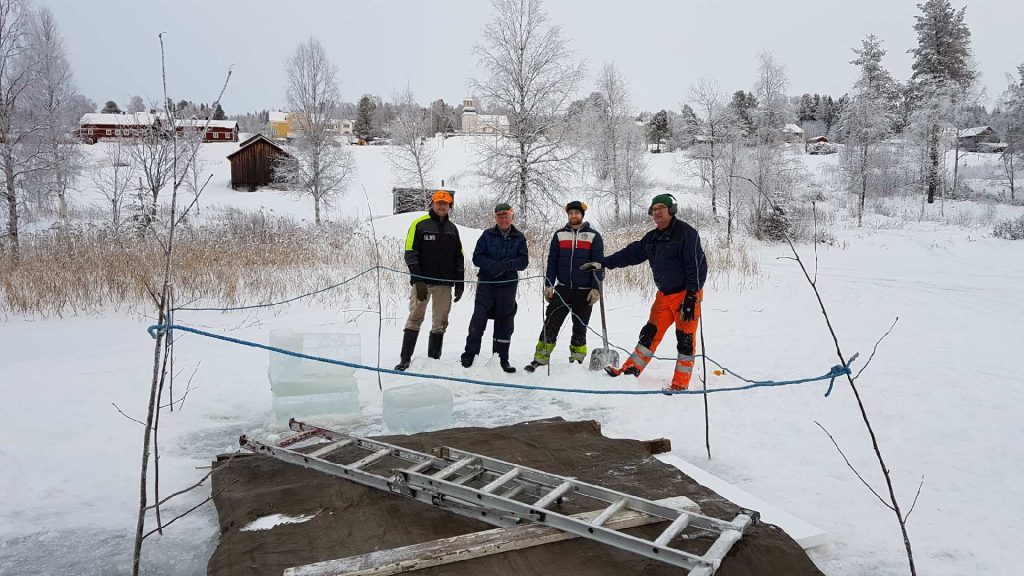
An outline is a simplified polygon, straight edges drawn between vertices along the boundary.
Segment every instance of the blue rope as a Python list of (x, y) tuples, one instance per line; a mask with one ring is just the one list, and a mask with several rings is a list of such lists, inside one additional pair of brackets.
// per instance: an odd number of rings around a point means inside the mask
[(835, 378), (852, 373), (849, 365), (856, 357), (856, 355), (847, 362), (847, 366), (836, 365), (832, 367), (828, 373), (815, 377), (784, 381), (751, 381), (747, 385), (735, 387), (704, 390), (626, 390), (604, 389), (579, 389), (511, 384), (432, 374), (400, 371), (300, 353), (285, 349), (213, 333), (177, 324), (157, 324), (149, 327), (147, 331), (154, 339), (161, 332), (178, 330), (253, 348), (262, 349), (281, 354), (356, 369), (410, 377), (450, 381), (492, 387), (539, 391), (602, 395), (652, 395), (656, 394), (675, 395), (698, 395), (725, 392), (735, 392), (764, 387), (775, 387), (808, 383), (827, 379), (831, 382), (824, 396), (830, 396)]

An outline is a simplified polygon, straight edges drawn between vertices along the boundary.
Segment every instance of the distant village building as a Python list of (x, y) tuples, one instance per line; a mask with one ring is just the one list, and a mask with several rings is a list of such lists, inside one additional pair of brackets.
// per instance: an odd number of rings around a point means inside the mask
[[(295, 113), (289, 113), (278, 111), (271, 111), (269, 114), (268, 131), (272, 139), (279, 141), (286, 141), (295, 138), (295, 125), (300, 117)], [(337, 119), (332, 130), (344, 136), (350, 136), (354, 134), (354, 121), (347, 119)]]
[(998, 134), (989, 126), (978, 126), (958, 131), (958, 136), (959, 146), (964, 150), (971, 152), (988, 151), (994, 147), (984, 145), (986, 144), (995, 144), (999, 142)]
[(822, 143), (828, 143), (829, 139), (825, 136), (817, 136), (807, 140), (807, 144)]
[[(163, 121), (160, 115), (148, 112), (118, 114), (88, 113), (82, 116), (79, 127), (75, 132), (75, 136), (85, 142), (90, 144), (109, 139), (129, 139), (143, 136), (152, 129), (162, 127)], [(203, 142), (238, 142), (238, 132), (237, 121), (194, 119), (175, 119), (175, 131), (182, 132), (189, 130), (204, 130)]]
[(266, 137), (260, 134), (256, 134), (239, 145), (239, 149), (226, 156), (231, 165), (231, 189), (245, 189), (252, 191), (261, 186), (267, 186), (275, 181), (275, 169), (279, 161), (290, 156), (283, 148)]
[(468, 134), (507, 134), (510, 126), (507, 115), (487, 114), (478, 114), (475, 101), (472, 97), (466, 97), (463, 103), (463, 110), (461, 118), (462, 132)]
[(805, 134), (803, 129), (799, 126), (795, 124), (786, 124), (782, 129), (782, 133), (783, 141), (787, 143), (793, 143), (804, 144), (804, 140)]

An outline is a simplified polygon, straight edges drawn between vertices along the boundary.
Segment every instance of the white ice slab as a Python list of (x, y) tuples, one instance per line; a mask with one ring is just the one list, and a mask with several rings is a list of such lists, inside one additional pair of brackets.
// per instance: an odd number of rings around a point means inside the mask
[(698, 483), (710, 489), (739, 506), (759, 512), (763, 521), (778, 526), (794, 539), (803, 549), (808, 550), (828, 543), (829, 539), (826, 532), (804, 520), (792, 515), (769, 503), (671, 454), (662, 454), (654, 457), (677, 468)]
[(454, 401), (452, 393), (448, 388), (434, 383), (422, 381), (385, 390), (383, 394), (383, 421), (390, 431), (405, 434), (450, 428)]

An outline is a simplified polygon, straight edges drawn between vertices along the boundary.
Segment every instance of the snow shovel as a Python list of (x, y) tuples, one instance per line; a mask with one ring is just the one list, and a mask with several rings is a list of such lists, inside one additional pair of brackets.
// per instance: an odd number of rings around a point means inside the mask
[(609, 348), (608, 342), (605, 309), (605, 293), (603, 289), (603, 283), (598, 278), (598, 287), (601, 294), (600, 299), (600, 308), (602, 328), (603, 348), (595, 349), (591, 354), (589, 369), (592, 371), (600, 371), (609, 366), (618, 366), (619, 362), (619, 358), (618, 351)]

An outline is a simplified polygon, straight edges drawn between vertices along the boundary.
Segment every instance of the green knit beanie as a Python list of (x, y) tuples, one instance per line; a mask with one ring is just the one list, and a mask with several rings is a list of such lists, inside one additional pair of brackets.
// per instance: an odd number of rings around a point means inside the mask
[(660, 194), (654, 197), (651, 202), (650, 208), (652, 208), (657, 204), (661, 204), (667, 207), (667, 208), (671, 208), (675, 203), (674, 197), (670, 194), (664, 193), (666, 194)]

